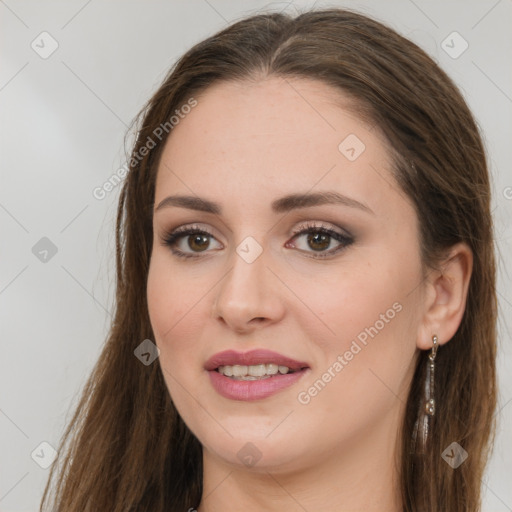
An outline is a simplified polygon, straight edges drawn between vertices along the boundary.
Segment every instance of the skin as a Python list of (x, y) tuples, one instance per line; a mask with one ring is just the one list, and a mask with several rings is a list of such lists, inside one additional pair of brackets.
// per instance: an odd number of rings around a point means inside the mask
[[(204, 491), (199, 511), (252, 510), (399, 511), (401, 506), (397, 481), (397, 437), (418, 351), (430, 349), (434, 333), (442, 346), (454, 335), (463, 314), (472, 262), (470, 250), (463, 244), (453, 247), (438, 271), (424, 269), (420, 258), (418, 220), (412, 204), (397, 185), (390, 172), (391, 163), (384, 136), (348, 110), (348, 97), (320, 81), (269, 77), (252, 82), (216, 84), (197, 97), (198, 104), (173, 130), (165, 145), (157, 175), (155, 207), (169, 195), (192, 195), (218, 202), (223, 210), (219, 215), (173, 206), (154, 211), (154, 241), (147, 285), (149, 311), (162, 372), (170, 394), (182, 418), (203, 445)], [(248, 402), (225, 399), (215, 391), (203, 366), (214, 353), (229, 349), (244, 351), (264, 347), (309, 364), (311, 370), (296, 384), (264, 400)], [(298, 393), (309, 389), (349, 348), (358, 335), (380, 319), (397, 302), (401, 308), (355, 356), (306, 404), (298, 402)], [(271, 209), (271, 201), (288, 194), (333, 190), (365, 204), (372, 212), (340, 204), (324, 204), (276, 214)], [(306, 222), (352, 235), (353, 242), (328, 258), (320, 259), (304, 233), (295, 239), (293, 231), (305, 229)], [(168, 232), (192, 223), (213, 233), (206, 251), (201, 252), (190, 237), (184, 236), (177, 246), (198, 258), (179, 258), (162, 242)], [(249, 235), (261, 246), (262, 254), (250, 264), (237, 254), (236, 247)], [(351, 133), (365, 144), (365, 150), (352, 162), (337, 147)], [(236, 454), (249, 442), (256, 446), (261, 457), (254, 466), (246, 466)], [(323, 251), (335, 250), (341, 244), (332, 239)]]

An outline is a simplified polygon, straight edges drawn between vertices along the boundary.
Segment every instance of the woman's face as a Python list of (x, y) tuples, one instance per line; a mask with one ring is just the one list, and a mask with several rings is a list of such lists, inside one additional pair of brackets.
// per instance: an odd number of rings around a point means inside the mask
[[(172, 129), (160, 161), (156, 185), (153, 246), (147, 288), (150, 318), (160, 355), (159, 360), (169, 393), (183, 420), (203, 445), (205, 457), (220, 464), (287, 471), (335, 460), (359, 461), (361, 456), (377, 458), (391, 455), (412, 375), (424, 299), (416, 211), (393, 179), (385, 141), (380, 133), (342, 107), (343, 94), (318, 81), (272, 78), (254, 83), (221, 83), (196, 96), (197, 105)], [(176, 230), (195, 229), (194, 233), (169, 238)]]

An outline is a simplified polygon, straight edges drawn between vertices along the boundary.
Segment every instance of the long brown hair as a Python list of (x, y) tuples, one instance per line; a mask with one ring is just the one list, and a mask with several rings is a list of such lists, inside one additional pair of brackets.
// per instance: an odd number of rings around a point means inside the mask
[[(129, 170), (119, 197), (116, 233), (116, 303), (114, 319), (103, 352), (83, 390), (82, 397), (65, 432), (41, 502), (41, 512), (49, 500), (52, 480), (56, 480), (52, 508), (54, 512), (104, 511), (115, 512), (181, 512), (199, 506), (202, 493), (202, 449), (173, 406), (158, 363), (145, 366), (134, 355), (134, 350), (144, 339), (154, 339), (148, 315), (146, 285), (152, 245), (152, 214), (157, 166), (168, 132), (156, 141), (155, 130), (191, 99), (212, 84), (230, 80), (255, 80), (267, 76), (293, 77), (320, 80), (350, 96), (360, 115), (376, 124), (388, 138), (397, 182), (415, 206), (418, 215), (424, 268), (434, 268), (447, 249), (459, 241), (471, 247), (474, 259), (465, 312), (454, 338), (440, 349), (436, 361), (437, 408), (428, 453), (421, 455), (410, 452), (410, 440), (418, 411), (426, 352), (420, 353), (403, 420), (399, 458), (400, 484), (404, 511), (479, 511), (481, 480), (493, 440), (496, 399), (496, 316), (495, 263), (488, 169), (484, 147), (474, 119), (457, 87), (424, 51), (383, 24), (349, 10), (329, 9), (304, 12), (294, 17), (275, 13), (255, 15), (237, 22), (190, 49), (169, 72), (159, 89), (140, 112), (138, 133), (129, 162)], [(440, 455), (454, 440), (470, 454), (467, 460), (455, 470)], [(151, 139), (158, 144), (148, 152), (140, 151)]]

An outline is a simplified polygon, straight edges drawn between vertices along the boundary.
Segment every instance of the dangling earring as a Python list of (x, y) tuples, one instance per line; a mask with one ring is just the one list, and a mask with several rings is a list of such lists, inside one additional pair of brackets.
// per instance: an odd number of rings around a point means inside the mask
[[(438, 347), (438, 339), (436, 334), (432, 336), (433, 346), (431, 352), (428, 357), (424, 387), (424, 399), (420, 406), (420, 410), (415, 425), (413, 435), (413, 452), (424, 454), (426, 451), (426, 447), (431, 425), (431, 417), (435, 415), (434, 381), (435, 369), (435, 359)], [(419, 446), (417, 449), (416, 444), (419, 437)]]

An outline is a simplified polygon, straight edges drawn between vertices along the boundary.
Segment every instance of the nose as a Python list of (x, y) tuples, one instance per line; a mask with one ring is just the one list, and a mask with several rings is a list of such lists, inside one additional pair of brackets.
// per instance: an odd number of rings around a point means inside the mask
[(249, 263), (236, 252), (234, 251), (230, 262), (231, 268), (219, 284), (213, 306), (213, 316), (220, 321), (238, 333), (250, 332), (256, 328), (278, 322), (283, 317), (285, 310), (284, 301), (282, 300), (283, 286), (275, 274), (275, 269), (270, 270), (267, 266), (269, 262), (266, 257), (267, 249), (255, 260)]

